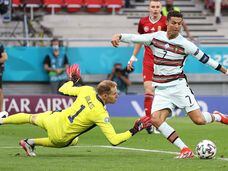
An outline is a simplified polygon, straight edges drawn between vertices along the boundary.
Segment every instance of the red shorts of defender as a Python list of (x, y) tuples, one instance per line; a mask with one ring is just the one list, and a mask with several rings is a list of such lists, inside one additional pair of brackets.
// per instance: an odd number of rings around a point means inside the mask
[(154, 57), (151, 49), (149, 48), (151, 47), (145, 46), (145, 49), (143, 61), (143, 82), (148, 81), (152, 81), (154, 69)]
[(153, 67), (154, 64), (153, 63), (143, 62), (143, 82), (148, 81), (152, 81), (154, 68)]

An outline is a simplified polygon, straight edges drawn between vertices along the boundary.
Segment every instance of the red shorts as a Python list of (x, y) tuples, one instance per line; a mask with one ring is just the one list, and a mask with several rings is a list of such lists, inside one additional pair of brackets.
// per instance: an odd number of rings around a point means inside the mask
[(148, 81), (152, 81), (153, 77), (154, 67), (154, 57), (152, 53), (151, 48), (150, 50), (147, 46), (146, 48), (143, 60), (143, 82)]
[(152, 81), (154, 68), (153, 67), (153, 63), (143, 63), (143, 82), (148, 81)]

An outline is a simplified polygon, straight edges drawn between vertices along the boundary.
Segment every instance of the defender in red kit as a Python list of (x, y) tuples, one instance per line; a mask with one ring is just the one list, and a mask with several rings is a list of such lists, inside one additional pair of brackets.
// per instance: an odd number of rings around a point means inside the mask
[[(151, 33), (159, 31), (166, 31), (167, 28), (166, 23), (166, 17), (161, 15), (161, 13), (162, 5), (160, 0), (150, 0), (149, 9), (149, 16), (143, 17), (140, 20), (138, 26), (138, 33), (140, 34), (144, 34)], [(151, 50), (148, 46), (145, 46), (144, 56), (143, 61), (143, 74), (144, 90), (145, 94), (144, 101), (144, 107), (146, 116), (150, 116), (151, 114), (151, 108), (153, 100), (154, 93), (154, 89), (152, 86), (152, 81), (154, 68), (154, 58), (153, 54)], [(128, 63), (128, 68), (129, 70), (133, 69), (133, 63), (138, 60), (137, 59), (136, 57), (141, 48), (142, 44), (136, 44), (133, 51), (133, 54), (130, 59)], [(153, 128), (147, 128), (148, 133), (152, 133), (153, 132)]]

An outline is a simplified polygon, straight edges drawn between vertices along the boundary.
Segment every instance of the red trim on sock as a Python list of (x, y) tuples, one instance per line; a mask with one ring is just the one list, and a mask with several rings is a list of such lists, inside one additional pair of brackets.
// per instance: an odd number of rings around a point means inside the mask
[(146, 115), (147, 116), (151, 117), (151, 114), (152, 104), (154, 96), (151, 94), (148, 93), (144, 95), (144, 107)]

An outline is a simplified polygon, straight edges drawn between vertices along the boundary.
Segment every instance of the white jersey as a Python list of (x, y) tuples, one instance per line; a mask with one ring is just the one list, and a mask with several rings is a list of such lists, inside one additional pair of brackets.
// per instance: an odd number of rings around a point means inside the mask
[(210, 58), (205, 54), (193, 43), (189, 41), (185, 38), (179, 34), (176, 38), (172, 39), (167, 39), (167, 32), (159, 31), (154, 33), (137, 35), (138, 34), (121, 34), (121, 41), (124, 42), (142, 43), (148, 46), (152, 49), (154, 56), (154, 69), (153, 86), (169, 86), (178, 84), (177, 80), (181, 78), (185, 78), (183, 71), (183, 67), (185, 64), (186, 58), (189, 54), (194, 56), (203, 63), (206, 63), (216, 69), (219, 65), (217, 62)]

